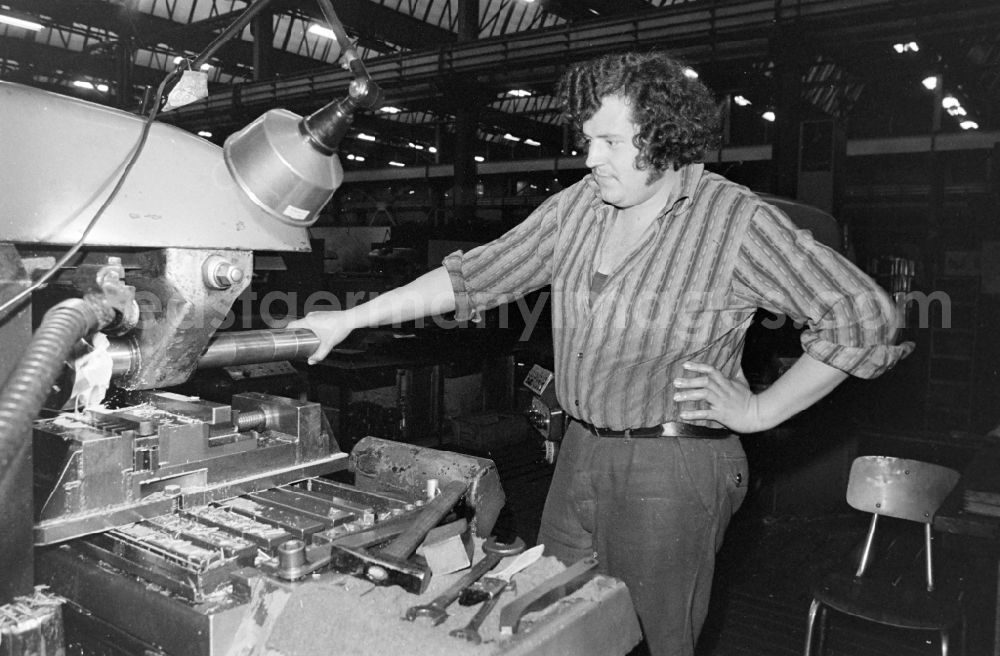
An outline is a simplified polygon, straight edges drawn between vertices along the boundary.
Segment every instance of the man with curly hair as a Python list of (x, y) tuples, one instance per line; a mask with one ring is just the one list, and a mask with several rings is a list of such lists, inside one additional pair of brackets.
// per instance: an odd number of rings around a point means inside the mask
[[(716, 555), (731, 517), (743, 501), (748, 483), (747, 462), (737, 435), (770, 429), (818, 401), (849, 375), (871, 378), (884, 372), (909, 352), (910, 345), (894, 345), (896, 311), (887, 295), (854, 265), (794, 227), (786, 216), (745, 188), (707, 171), (699, 161), (718, 133), (718, 110), (708, 89), (677, 61), (660, 52), (613, 54), (572, 67), (562, 78), (558, 93), (564, 112), (586, 142), (589, 176), (544, 201), (524, 222), (491, 243), (445, 257), (443, 266), (366, 304), (343, 312), (311, 314), (291, 326), (311, 328), (322, 341), (311, 361), (319, 360), (353, 329), (453, 311), (457, 319), (477, 319), (482, 311), (551, 284), (556, 393), (572, 422), (565, 434), (543, 514), (539, 537), (547, 552), (568, 563), (596, 553), (603, 570), (627, 583), (651, 653), (664, 656), (691, 656), (706, 615)], [(751, 393), (740, 367), (745, 333), (758, 307), (804, 322), (803, 356), (765, 391)]]

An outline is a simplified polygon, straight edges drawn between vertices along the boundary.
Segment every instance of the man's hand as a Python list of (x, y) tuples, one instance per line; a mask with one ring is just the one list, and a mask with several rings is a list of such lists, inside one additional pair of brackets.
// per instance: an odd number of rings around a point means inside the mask
[(353, 320), (348, 312), (340, 311), (318, 311), (307, 314), (304, 318), (290, 322), (287, 327), (292, 329), (297, 328), (305, 328), (315, 333), (320, 340), (320, 345), (313, 354), (309, 356), (308, 363), (312, 365), (324, 359), (334, 347), (345, 339), (355, 327)]
[(724, 377), (715, 367), (705, 364), (689, 362), (682, 366), (687, 370), (704, 374), (693, 378), (680, 378), (674, 380), (674, 385), (679, 391), (675, 393), (673, 398), (675, 402), (704, 401), (710, 407), (702, 410), (685, 410), (678, 413), (681, 420), (712, 420), (720, 423), (736, 433), (755, 433), (770, 427), (762, 422), (758, 397), (752, 393), (746, 383)]
[(704, 374), (697, 377), (674, 380), (675, 387), (682, 390), (675, 393), (674, 400), (678, 402), (691, 401), (706, 401), (709, 409), (683, 411), (678, 414), (681, 420), (707, 419), (717, 421), (737, 433), (751, 433), (764, 431), (774, 427), (817, 402), (847, 378), (848, 374), (813, 358), (808, 354), (803, 354), (792, 366), (764, 391), (755, 396), (744, 382), (726, 378), (715, 368), (706, 364), (688, 362), (683, 365), (686, 370)]

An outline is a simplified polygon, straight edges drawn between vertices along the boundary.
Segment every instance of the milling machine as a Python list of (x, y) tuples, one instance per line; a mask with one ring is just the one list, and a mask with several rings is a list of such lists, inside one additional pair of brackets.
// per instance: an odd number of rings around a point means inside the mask
[[(0, 140), (8, 154), (0, 160), (0, 271), (0, 372), (5, 380), (0, 402), (0, 654), (63, 654), (62, 598), (73, 613), (108, 629), (122, 653), (225, 654), (250, 608), (248, 591), (264, 565), (279, 558), (281, 545), (292, 538), (314, 545), (420, 511), (427, 479), (462, 480), (469, 484), (464, 507), (479, 534), (489, 534), (504, 497), (491, 461), (368, 440), (343, 454), (319, 404), (255, 392), (236, 395), (226, 404), (166, 392), (201, 368), (304, 359), (319, 345), (311, 331), (279, 329), (217, 333), (234, 303), (250, 284), (254, 250), (308, 252), (308, 229), (343, 178), (335, 150), (356, 110), (376, 103), (378, 92), (351, 50), (342, 59), (357, 74), (348, 96), (304, 118), (273, 109), (228, 139), (223, 149), (182, 130), (147, 118), (13, 83), (0, 82)], [(96, 407), (59, 411), (73, 380), (66, 367), (83, 353), (99, 364), (86, 375), (110, 377), (115, 394)], [(349, 468), (355, 472), (354, 485), (319, 477)], [(35, 587), (43, 582), (57, 597)]]

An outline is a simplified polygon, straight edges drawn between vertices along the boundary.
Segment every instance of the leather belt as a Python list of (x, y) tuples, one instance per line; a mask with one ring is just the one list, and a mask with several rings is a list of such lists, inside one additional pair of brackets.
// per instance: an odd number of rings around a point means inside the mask
[(673, 421), (651, 427), (631, 428), (622, 430), (598, 427), (580, 420), (576, 420), (591, 433), (598, 437), (623, 438), (642, 438), (681, 437), (701, 439), (723, 439), (735, 434), (726, 428), (713, 428)]

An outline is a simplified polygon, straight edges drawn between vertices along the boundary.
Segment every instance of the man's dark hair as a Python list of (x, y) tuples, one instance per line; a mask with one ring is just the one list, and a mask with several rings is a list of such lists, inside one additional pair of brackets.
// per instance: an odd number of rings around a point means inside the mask
[(591, 118), (599, 108), (604, 97), (615, 95), (625, 98), (631, 108), (632, 120), (639, 127), (633, 142), (640, 152), (635, 165), (640, 169), (651, 167), (659, 172), (671, 165), (675, 168), (700, 160), (718, 136), (719, 112), (711, 92), (703, 83), (685, 73), (687, 66), (661, 52), (633, 53), (607, 55), (575, 66), (563, 74), (556, 93), (564, 115), (579, 132), (583, 123)]

